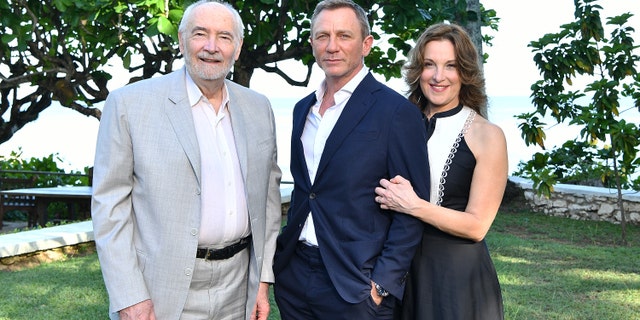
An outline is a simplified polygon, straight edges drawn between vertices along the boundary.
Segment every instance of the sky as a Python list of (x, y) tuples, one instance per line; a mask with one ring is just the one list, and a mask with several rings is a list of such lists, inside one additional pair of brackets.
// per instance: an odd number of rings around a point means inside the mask
[[(484, 53), (489, 54), (489, 58), (484, 67), (488, 96), (530, 96), (530, 85), (541, 78), (533, 61), (533, 54), (527, 45), (532, 41), (537, 40), (546, 34), (560, 31), (560, 25), (574, 21), (574, 0), (480, 0), (486, 9), (495, 9), (500, 20), (498, 32), (485, 28), (482, 32), (494, 36), (492, 42), (493, 46), (483, 46)], [(268, 92), (274, 96), (283, 97), (296, 96), (303, 97), (318, 85), (322, 79), (322, 71), (316, 66), (313, 71), (309, 87), (291, 87), (284, 80), (273, 76), (261, 70), (257, 70), (251, 81), (251, 87), (259, 91)], [(636, 0), (601, 0), (597, 2), (602, 6), (601, 17), (607, 17), (621, 14), (625, 12), (631, 12), (635, 14), (630, 23), (631, 26), (636, 26), (636, 44), (640, 45), (640, 3)], [(400, 79), (392, 79), (389, 84), (392, 88), (403, 92), (406, 88)], [(279, 63), (279, 66), (289, 72), (296, 72), (298, 64)], [(302, 80), (304, 73), (295, 79)], [(383, 76), (377, 76), (379, 80), (384, 80)]]
[[(541, 78), (532, 60), (533, 54), (527, 44), (547, 34), (560, 31), (560, 25), (574, 21), (573, 15), (574, 9), (573, 0), (540, 0), (532, 1), (480, 0), (487, 9), (495, 9), (500, 20), (498, 32), (490, 30), (482, 30), (493, 36), (493, 46), (482, 48), (490, 56), (484, 67), (488, 96), (530, 96), (530, 85)], [(81, 170), (84, 166), (92, 166), (95, 149), (95, 141), (99, 122), (94, 118), (86, 117), (74, 111), (55, 105), (45, 110), (35, 122), (28, 124), (14, 135), (12, 139), (0, 145), (0, 154), (7, 156), (10, 152), (22, 147), (22, 158), (42, 157), (57, 153), (62, 159), (63, 167), (68, 170)], [(251, 88), (266, 94), (271, 98), (300, 98), (308, 94), (317, 87), (322, 79), (322, 71), (315, 67), (308, 87), (292, 87), (278, 76), (257, 70), (251, 81)], [(602, 0), (598, 2), (605, 8), (601, 12), (602, 18), (629, 12), (640, 15), (640, 5), (637, 0)], [(504, 128), (510, 150), (523, 147), (514, 124), (509, 124), (509, 128)], [(634, 16), (630, 25), (636, 27), (636, 44), (640, 45), (640, 16)], [(401, 80), (397, 79), (385, 83), (402, 93), (406, 89)], [(295, 72), (300, 69), (298, 64), (279, 63), (287, 72)], [(490, 114), (509, 113), (510, 110), (490, 110)], [(124, 84), (113, 82), (112, 90)], [(305, 75), (303, 71), (298, 79)], [(377, 76), (379, 80), (384, 80), (381, 76)], [(510, 164), (510, 171), (514, 168)]]

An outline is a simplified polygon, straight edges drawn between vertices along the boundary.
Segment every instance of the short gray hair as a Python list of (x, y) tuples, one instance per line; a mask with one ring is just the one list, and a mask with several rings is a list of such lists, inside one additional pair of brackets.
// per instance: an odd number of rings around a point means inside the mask
[(179, 25), (178, 31), (182, 33), (186, 30), (187, 22), (189, 20), (193, 10), (197, 7), (204, 4), (210, 3), (214, 3), (219, 4), (223, 6), (229, 10), (232, 15), (234, 19), (234, 30), (239, 39), (244, 39), (244, 25), (242, 20), (237, 10), (231, 5), (229, 3), (216, 0), (199, 0), (189, 5), (184, 11), (183, 16)]

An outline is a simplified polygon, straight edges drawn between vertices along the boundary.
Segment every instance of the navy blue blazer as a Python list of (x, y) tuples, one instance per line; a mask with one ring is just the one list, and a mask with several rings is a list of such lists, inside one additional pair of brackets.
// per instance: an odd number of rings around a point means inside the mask
[(374, 189), (378, 186), (380, 178), (389, 178), (399, 175), (409, 179), (419, 196), (424, 199), (429, 199), (429, 172), (424, 121), (418, 108), (396, 92), (379, 82), (369, 73), (354, 91), (326, 142), (313, 186), (308, 175), (301, 138), (307, 116), (311, 107), (317, 102), (314, 93), (297, 102), (293, 112), (290, 171), (294, 179), (294, 188), (286, 225), (278, 237), (274, 268), (276, 276), (285, 268), (294, 252), (301, 231), (309, 212), (312, 212), (321, 255), (334, 285), (343, 299), (351, 303), (361, 302), (370, 295), (370, 279), (381, 285), (394, 296), (401, 299), (404, 291), (404, 282), (417, 246), (420, 241), (423, 228), (420, 221), (410, 216), (380, 209), (376, 202)]

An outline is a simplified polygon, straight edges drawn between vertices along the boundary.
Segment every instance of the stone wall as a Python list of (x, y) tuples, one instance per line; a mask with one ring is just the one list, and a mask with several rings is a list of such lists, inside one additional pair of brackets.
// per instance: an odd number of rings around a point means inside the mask
[[(597, 187), (561, 184), (555, 185), (550, 198), (536, 195), (533, 189), (533, 183), (529, 180), (517, 177), (509, 177), (509, 180), (522, 189), (524, 194), (525, 201), (532, 210), (554, 216), (566, 217), (579, 220), (584, 220), (607, 221), (618, 224), (621, 222), (621, 216), (617, 201), (617, 191), (613, 189)], [(640, 192), (631, 190), (626, 190), (622, 192), (623, 206), (626, 213), (626, 222), (635, 225), (640, 225)]]

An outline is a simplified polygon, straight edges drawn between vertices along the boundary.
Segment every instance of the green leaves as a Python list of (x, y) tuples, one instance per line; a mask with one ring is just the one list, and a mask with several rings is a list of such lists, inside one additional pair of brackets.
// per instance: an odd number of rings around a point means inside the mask
[[(519, 126), (521, 134), (527, 145), (536, 144), (544, 148), (544, 124), (538, 116), (545, 117), (548, 113), (559, 124), (577, 125), (581, 127), (579, 139), (571, 140), (559, 147), (547, 152), (547, 158), (539, 154), (523, 165), (519, 173), (532, 179), (539, 193), (546, 194), (551, 190), (549, 183), (574, 181), (581, 178), (590, 179), (595, 175), (608, 186), (614, 186), (615, 179), (607, 178), (616, 176), (621, 177), (621, 187), (639, 186), (629, 178), (637, 171), (639, 163), (636, 158), (639, 141), (638, 124), (626, 122), (621, 116), (621, 110), (630, 108), (620, 104), (622, 96), (631, 97), (636, 108), (640, 111), (640, 79), (636, 66), (640, 60), (632, 35), (635, 29), (626, 25), (632, 15), (627, 13), (608, 19), (607, 26), (611, 29), (609, 38), (605, 37), (605, 29), (602, 24), (599, 11), (601, 7), (592, 0), (576, 0), (575, 21), (560, 26), (560, 32), (545, 35), (536, 41), (532, 41), (529, 45), (534, 53), (534, 60), (543, 78), (531, 86), (531, 95), (536, 111), (518, 116), (523, 122)], [(575, 79), (585, 84), (578, 88)], [(569, 91), (568, 86), (578, 90)]]
[(165, 34), (171, 36), (174, 41), (178, 41), (178, 30), (177, 26), (172, 23), (169, 19), (163, 16), (159, 16), (157, 19), (157, 28), (160, 33)]
[(516, 116), (518, 119), (525, 120), (517, 126), (521, 129), (521, 135), (527, 146), (534, 144), (538, 145), (543, 149), (545, 149), (544, 142), (546, 138), (546, 134), (542, 128), (547, 124), (540, 121), (539, 117), (535, 116), (534, 113), (527, 113)]
[[(93, 0), (89, 1), (59, 0), (46, 1), (30, 0), (18, 1), (0, 0), (0, 65), (4, 66), (0, 94), (0, 143), (11, 138), (14, 132), (37, 118), (39, 113), (56, 101), (85, 115), (100, 118), (101, 112), (92, 105), (103, 101), (109, 93), (107, 86), (110, 78), (105, 76), (104, 69), (113, 70), (130, 82), (172, 72), (175, 62), (181, 58), (178, 47), (178, 27), (186, 6), (194, 1), (176, 0)], [(259, 68), (283, 77), (290, 85), (308, 86), (314, 60), (309, 42), (311, 16), (318, 1), (235, 0), (230, 2), (239, 12), (246, 28), (243, 48), (231, 79), (247, 86), (254, 71)], [(481, 7), (476, 11), (468, 9), (466, 0), (386, 0), (382, 2), (373, 0), (356, 0), (367, 12), (376, 42), (376, 47), (364, 62), (374, 71), (387, 79), (401, 77), (402, 67), (415, 39), (428, 25), (446, 20), (462, 24), (479, 21), (480, 25), (497, 29), (495, 11)], [(308, 73), (299, 79), (295, 79), (285, 70), (279, 68), (279, 61), (299, 60)]]

